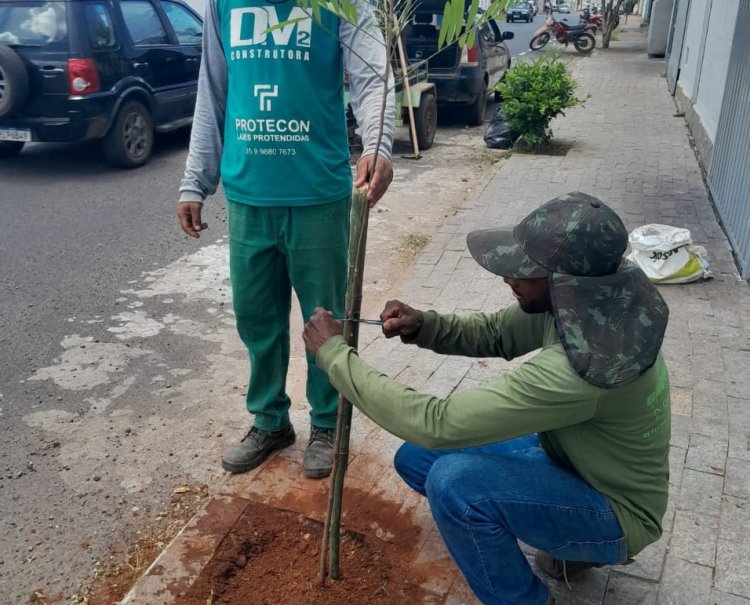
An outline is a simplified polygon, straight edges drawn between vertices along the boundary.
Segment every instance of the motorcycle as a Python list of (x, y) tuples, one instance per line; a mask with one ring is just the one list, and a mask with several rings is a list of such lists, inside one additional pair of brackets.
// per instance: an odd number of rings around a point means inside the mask
[(580, 19), (581, 23), (586, 23), (593, 24), (595, 27), (594, 34), (600, 29), (602, 29), (602, 18), (600, 14), (593, 14), (588, 8), (584, 8), (580, 15)]
[(529, 46), (531, 50), (540, 50), (549, 42), (553, 34), (558, 42), (566, 45), (572, 42), (578, 53), (587, 54), (594, 50), (596, 43), (595, 36), (596, 26), (589, 23), (583, 23), (577, 26), (572, 26), (563, 21), (557, 21), (551, 12), (546, 19), (545, 24), (534, 33)]

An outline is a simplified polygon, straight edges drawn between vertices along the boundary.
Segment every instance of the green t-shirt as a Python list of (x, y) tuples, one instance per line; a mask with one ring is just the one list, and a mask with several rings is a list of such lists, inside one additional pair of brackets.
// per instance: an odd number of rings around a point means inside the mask
[(416, 392), (365, 364), (341, 337), (330, 338), (318, 352), (317, 362), (343, 396), (383, 428), (405, 440), (427, 448), (444, 449), (470, 447), (505, 440), (537, 432), (547, 454), (560, 465), (573, 470), (609, 500), (623, 530), (631, 557), (659, 538), (668, 495), (670, 420), (669, 382), (666, 365), (661, 354), (654, 365), (634, 382), (612, 389), (596, 387), (583, 380), (571, 366), (560, 343), (551, 314), (526, 314), (515, 304), (501, 312), (460, 317), (427, 312), (415, 344), (443, 354), (512, 359), (541, 348), (540, 352), (516, 368), (481, 386), (443, 398)]
[[(343, 97), (343, 53), (337, 38), (339, 19), (328, 11), (321, 11), (322, 23), (318, 24), (307, 11), (291, 0), (273, 2), (262, 0), (217, 0), (217, 12), (227, 67), (227, 97), (221, 172), (227, 199), (259, 206), (285, 205), (292, 206), (318, 204), (340, 199), (350, 194), (352, 183)], [(273, 27), (286, 22), (285, 27)]]

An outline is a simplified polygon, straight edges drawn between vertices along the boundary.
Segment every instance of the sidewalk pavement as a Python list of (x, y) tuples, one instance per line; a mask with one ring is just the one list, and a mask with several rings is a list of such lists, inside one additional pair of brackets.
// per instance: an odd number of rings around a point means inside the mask
[[(556, 141), (572, 145), (566, 156), (514, 155), (500, 162), (484, 188), (437, 231), (412, 270), (399, 297), (418, 308), (433, 308), (440, 312), (493, 311), (512, 301), (501, 280), (481, 269), (466, 250), (465, 235), (475, 227), (515, 223), (540, 203), (562, 193), (579, 190), (598, 196), (619, 212), (629, 230), (646, 223), (662, 223), (689, 228), (696, 243), (707, 247), (716, 279), (698, 283), (660, 287), (672, 311), (664, 347), (671, 374), (673, 423), (669, 504), (662, 538), (639, 555), (631, 566), (596, 569), (570, 585), (548, 581), (559, 604), (750, 605), (750, 410), (750, 289), (738, 276), (726, 238), (716, 218), (688, 137), (684, 119), (678, 116), (666, 86), (664, 61), (647, 59), (642, 33), (626, 32), (610, 51), (599, 51), (575, 63), (574, 72), (582, 93), (591, 95), (584, 108), (576, 108), (552, 124)], [(229, 477), (223, 488), (161, 555), (122, 602), (129, 605), (167, 605), (177, 602), (252, 498), (320, 519), (328, 483), (301, 478), (302, 440), (253, 473)], [(401, 510), (423, 529), (416, 567), (431, 570), (427, 586), (440, 602), (450, 605), (477, 603), (446, 552), (423, 499), (404, 486), (392, 469), (391, 458), (400, 442), (355, 413), (347, 488), (356, 488), (402, 504)], [(360, 355), (383, 372), (415, 388), (441, 395), (472, 387), (514, 366), (505, 362), (444, 357), (384, 339), (373, 330), (361, 330)], [(293, 418), (299, 434), (305, 435), (306, 412)]]

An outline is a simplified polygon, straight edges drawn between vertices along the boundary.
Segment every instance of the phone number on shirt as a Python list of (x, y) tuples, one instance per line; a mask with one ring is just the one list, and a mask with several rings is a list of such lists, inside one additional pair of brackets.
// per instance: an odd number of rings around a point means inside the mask
[(293, 148), (267, 148), (247, 147), (245, 151), (247, 155), (279, 156), (292, 156), (296, 155), (296, 150)]

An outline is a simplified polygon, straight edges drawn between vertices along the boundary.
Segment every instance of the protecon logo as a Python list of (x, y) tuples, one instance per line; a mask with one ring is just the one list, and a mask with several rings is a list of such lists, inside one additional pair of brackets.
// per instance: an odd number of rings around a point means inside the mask
[(264, 112), (272, 110), (271, 99), (279, 96), (278, 85), (259, 84), (254, 86), (254, 96), (259, 98), (260, 107), (260, 111)]
[[(232, 48), (266, 45), (270, 34), (275, 46), (280, 47), (287, 47), (294, 46), (307, 49), (311, 47), (311, 39), (312, 21), (310, 15), (301, 7), (293, 7), (286, 19), (279, 19), (275, 5), (266, 7), (250, 7), (231, 10), (230, 21), (230, 44)], [(288, 23), (282, 27), (277, 27), (283, 22)]]

